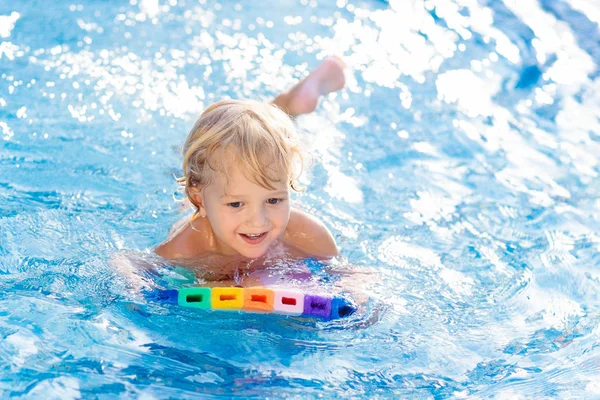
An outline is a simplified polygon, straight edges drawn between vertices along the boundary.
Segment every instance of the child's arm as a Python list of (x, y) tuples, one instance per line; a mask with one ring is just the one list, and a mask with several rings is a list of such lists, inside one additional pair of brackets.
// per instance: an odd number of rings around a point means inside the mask
[(146, 274), (150, 273), (155, 275), (158, 267), (159, 266), (151, 261), (157, 261), (155, 260), (148, 259), (148, 255), (131, 251), (120, 251), (111, 255), (110, 263), (117, 273), (126, 279), (128, 286), (136, 292), (140, 293), (144, 289), (151, 289), (156, 287), (155, 282)]

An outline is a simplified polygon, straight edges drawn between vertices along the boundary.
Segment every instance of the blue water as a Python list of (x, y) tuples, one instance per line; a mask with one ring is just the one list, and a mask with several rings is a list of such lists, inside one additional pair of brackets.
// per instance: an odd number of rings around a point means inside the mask
[[(600, 4), (583, 0), (473, 1), (457, 0), (399, 1), (302, 0), (229, 2), (160, 0), (49, 2), (0, 1), (0, 397), (49, 398), (196, 398), (200, 397), (301, 398), (600, 398), (600, 163)], [(373, 272), (356, 283), (372, 296), (362, 313), (344, 321), (320, 322), (265, 316), (198, 312), (142, 301), (109, 263), (116, 253), (144, 259), (145, 252), (165, 238), (171, 225), (182, 216), (173, 176), (180, 173), (179, 147), (202, 107), (223, 96), (268, 99), (297, 81), (329, 54), (342, 54), (349, 65), (347, 88), (323, 100), (315, 113), (297, 119), (316, 161), (304, 181), (309, 190), (295, 200), (329, 225), (343, 251), (342, 267)]]

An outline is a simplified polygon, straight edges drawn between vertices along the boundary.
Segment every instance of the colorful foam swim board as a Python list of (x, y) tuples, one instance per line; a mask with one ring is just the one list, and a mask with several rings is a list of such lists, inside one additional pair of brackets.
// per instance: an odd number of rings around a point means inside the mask
[(158, 291), (155, 296), (156, 300), (166, 303), (177, 304), (181, 306), (209, 310), (233, 310), (264, 313), (272, 313), (296, 316), (313, 317), (325, 320), (339, 319), (353, 314), (356, 310), (355, 304), (350, 300), (340, 296), (331, 296), (316, 294), (308, 294), (298, 289), (271, 288), (259, 287), (248, 288), (226, 287), (190, 287), (184, 288)]

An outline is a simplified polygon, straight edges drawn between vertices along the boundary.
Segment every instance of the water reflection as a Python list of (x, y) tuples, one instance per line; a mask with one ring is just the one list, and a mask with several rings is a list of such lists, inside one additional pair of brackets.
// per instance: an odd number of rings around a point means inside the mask
[[(598, 395), (597, 368), (600, 203), (598, 199), (600, 104), (598, 70), (600, 7), (587, 1), (450, 1), (330, 2), (302, 1), (290, 4), (194, 1), (134, 0), (108, 7), (95, 2), (59, 3), (50, 11), (25, 3), (0, 5), (0, 258), (4, 305), (1, 314), (8, 380), (19, 381), (33, 362), (43, 372), (62, 367), (71, 377), (40, 379), (29, 388), (0, 386), (3, 395), (50, 392), (62, 397), (84, 395), (102, 387), (105, 392), (181, 395), (205, 382), (227, 395), (338, 395), (345, 386), (350, 396), (377, 396), (379, 388), (405, 396), (483, 397), (588, 397)], [(323, 57), (341, 53), (349, 65), (347, 89), (324, 100), (316, 114), (297, 119), (317, 162), (303, 182), (311, 189), (297, 201), (331, 226), (351, 264), (375, 268), (381, 281), (373, 290), (372, 321), (345, 329), (274, 320), (207, 319), (158, 307), (139, 314), (121, 305), (125, 285), (116, 278), (107, 261), (116, 249), (146, 250), (166, 236), (169, 225), (181, 216), (172, 198), (179, 157), (177, 151), (194, 117), (207, 104), (224, 96), (268, 99), (302, 77)], [(214, 327), (223, 333), (213, 344), (188, 337), (179, 341), (172, 322), (195, 328)], [(187, 371), (184, 380), (171, 370), (151, 370), (156, 358)], [(177, 393), (165, 390), (163, 379), (175, 379)], [(112, 389), (92, 372), (96, 368), (109, 376)], [(253, 350), (252, 343), (261, 348), (252, 359), (239, 356)], [(232, 339), (238, 352), (227, 350)]]

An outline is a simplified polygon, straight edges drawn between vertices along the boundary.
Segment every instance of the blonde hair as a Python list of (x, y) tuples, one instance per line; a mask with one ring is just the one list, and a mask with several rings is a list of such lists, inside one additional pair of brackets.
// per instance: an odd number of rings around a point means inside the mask
[(303, 158), (296, 140), (296, 128), (290, 117), (275, 105), (246, 100), (223, 100), (209, 106), (201, 115), (189, 133), (183, 147), (183, 177), (177, 180), (185, 189), (186, 194), (191, 203), (198, 209), (191, 195), (190, 188), (202, 189), (210, 184), (215, 172), (220, 172), (227, 176), (226, 154), (234, 154), (236, 167), (240, 168), (249, 180), (269, 190), (274, 190), (273, 182), (279, 182), (283, 171), (291, 188), (298, 191), (297, 180), (302, 170)]

